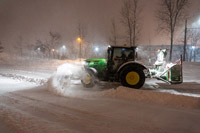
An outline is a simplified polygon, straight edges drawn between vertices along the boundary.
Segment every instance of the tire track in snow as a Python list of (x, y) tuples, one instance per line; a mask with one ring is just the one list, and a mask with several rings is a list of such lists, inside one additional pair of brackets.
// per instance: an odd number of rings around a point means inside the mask
[[(74, 131), (87, 132), (123, 132), (127, 129), (134, 131), (133, 127), (133, 123), (126, 122), (114, 117), (105, 116), (103, 115), (77, 109), (70, 107), (54, 104), (53, 103), (40, 100), (30, 97), (14, 93), (10, 93), (6, 95), (5, 95), (3, 99), (0, 99), (1, 100), (5, 99), (4, 100), (7, 102), (4, 102), (5, 106), (8, 106), (18, 110), (18, 112), (22, 112), (22, 114), (24, 113), (31, 118), (33, 117), (33, 118), (50, 123), (54, 123), (55, 125), (53, 126), (59, 125), (61, 129), (65, 129)], [(43, 128), (38, 125), (37, 124), (35, 128)], [(125, 127), (127, 128), (122, 128), (121, 126)], [(113, 126), (115, 127), (113, 130)], [(146, 127), (144, 126), (145, 127), (140, 127), (142, 128)]]
[[(101, 130), (102, 125), (103, 126), (105, 131), (105, 127), (107, 131), (111, 130), (108, 126), (112, 123), (116, 123), (116, 120), (110, 121), (110, 118), (108, 118), (104, 116), (94, 114), (84, 111), (78, 110), (71, 108), (58, 106), (50, 103), (46, 103), (41, 101), (35, 100), (33, 100), (29, 98), (25, 98), (24, 96), (19, 96), (13, 95), (7, 95), (2, 99), (6, 99), (6, 103), (3, 104), (10, 105), (20, 111), (30, 116), (31, 117), (36, 117), (41, 120), (46, 121), (57, 124), (63, 127), (67, 127), (67, 129), (79, 129), (78, 131), (92, 132), (91, 131), (91, 129), (97, 129)], [(118, 121), (118, 122), (122, 124), (122, 122)], [(83, 122), (87, 122), (88, 124), (86, 124)], [(88, 128), (88, 126), (89, 125), (90, 128)], [(78, 127), (76, 126), (79, 125)]]
[(10, 126), (17, 132), (27, 133), (30, 132), (46, 132), (50, 133), (59, 132), (67, 132), (78, 133), (78, 132), (68, 129), (65, 128), (59, 125), (56, 125), (55, 127), (55, 123), (54, 123), (39, 119), (37, 117), (31, 116), (25, 112), (19, 110), (12, 106), (8, 106), (4, 104), (0, 104), (0, 112), (2, 115), (5, 123)]
[[(17, 111), (17, 116), (20, 112), (20, 114), (24, 114), (29, 119), (36, 119), (39, 121), (44, 121), (48, 123), (53, 123), (55, 129), (56, 131), (58, 126), (60, 129), (76, 129), (75, 125), (79, 125), (79, 128), (80, 126), (82, 130), (84, 128), (79, 124), (75, 121), (80, 121), (76, 115), (72, 115), (67, 113), (65, 113), (59, 110), (58, 111), (56, 107), (49, 107), (36, 101), (30, 101), (29, 99), (17, 98), (12, 96), (6, 95), (8, 96), (4, 96), (4, 99), (8, 102), (4, 102), (3, 105), (7, 107), (12, 107), (14, 112)], [(39, 125), (35, 125), (36, 127), (34, 128), (46, 128)], [(26, 126), (30, 127), (30, 132), (36, 129), (32, 129), (29, 124)], [(14, 123), (17, 123), (17, 121), (14, 121)], [(32, 123), (33, 126), (36, 123)]]
[(41, 79), (29, 77), (15, 74), (6, 74), (0, 73), (0, 77), (1, 76), (9, 78), (13, 78), (11, 79), (22, 81), (35, 83), (39, 85), (45, 85), (43, 84), (47, 83), (48, 80), (46, 79)]

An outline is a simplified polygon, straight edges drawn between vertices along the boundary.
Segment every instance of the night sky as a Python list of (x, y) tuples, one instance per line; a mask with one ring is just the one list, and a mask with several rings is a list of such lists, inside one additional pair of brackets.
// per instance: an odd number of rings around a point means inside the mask
[[(49, 31), (57, 32), (61, 34), (63, 43), (74, 40), (77, 35), (77, 26), (79, 22), (85, 24), (87, 28), (88, 38), (94, 43), (105, 43), (107, 38), (110, 31), (111, 19), (114, 18), (118, 21), (119, 30), (117, 31), (123, 34), (123, 29), (119, 22), (121, 5), (122, 5), (122, 0), (0, 0), (0, 39), (3, 43), (7, 45), (11, 45), (15, 43), (19, 36), (22, 36), (24, 44), (33, 43), (38, 39), (47, 40), (49, 36)], [(141, 35), (142, 35), (140, 43), (142, 45), (147, 45), (164, 44), (168, 43), (167, 38), (163, 35), (158, 35), (155, 31), (157, 24), (154, 13), (158, 0), (142, 0), (143, 10), (142, 19), (141, 21), (143, 25), (142, 28), (143, 29)], [(193, 4), (191, 4), (191, 13), (197, 16), (198, 6), (200, 2), (199, 0), (193, 1)]]

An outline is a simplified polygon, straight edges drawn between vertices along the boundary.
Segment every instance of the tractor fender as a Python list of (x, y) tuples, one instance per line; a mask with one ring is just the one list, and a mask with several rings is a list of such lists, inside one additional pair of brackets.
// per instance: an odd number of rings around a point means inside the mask
[(118, 68), (117, 73), (119, 74), (123, 69), (124, 68), (128, 66), (131, 66), (135, 68), (143, 69), (143, 70), (147, 69), (147, 67), (140, 63), (135, 61), (130, 61), (128, 62), (127, 62), (123, 64)]
[(96, 77), (98, 73), (96, 69), (91, 67), (90, 67), (86, 68), (87, 73), (88, 72), (92, 72)]

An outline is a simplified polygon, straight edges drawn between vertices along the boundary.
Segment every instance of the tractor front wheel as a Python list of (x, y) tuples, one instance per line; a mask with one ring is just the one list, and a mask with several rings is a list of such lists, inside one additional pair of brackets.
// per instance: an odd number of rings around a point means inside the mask
[(145, 80), (145, 75), (142, 69), (136, 69), (131, 67), (127, 67), (121, 72), (120, 76), (120, 80), (122, 85), (128, 87), (137, 89), (141, 88), (144, 84)]
[(88, 71), (84, 73), (82, 77), (81, 82), (82, 83), (84, 87), (88, 88), (92, 88), (95, 84), (95, 78), (94, 74), (90, 71)]

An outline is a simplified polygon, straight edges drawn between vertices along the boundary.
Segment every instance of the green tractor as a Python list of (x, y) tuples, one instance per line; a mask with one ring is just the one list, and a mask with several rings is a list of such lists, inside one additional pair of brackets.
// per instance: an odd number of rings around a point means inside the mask
[(145, 82), (145, 78), (156, 78), (160, 80), (162, 80), (168, 83), (175, 84), (182, 83), (183, 78), (182, 77), (182, 60), (178, 63), (173, 63), (172, 62), (170, 66), (163, 63), (158, 63), (156, 64), (154, 69), (150, 69), (145, 66), (142, 64), (136, 61), (137, 54), (136, 49), (137, 51), (137, 47), (127, 47), (113, 46), (109, 46), (107, 51), (108, 55), (107, 59), (103, 58), (96, 58), (88, 59), (84, 61), (84, 65), (85, 73), (82, 78), (81, 81), (84, 87), (90, 88), (100, 81), (104, 81), (119, 82), (124, 86), (137, 89), (141, 88), (144, 84)]

